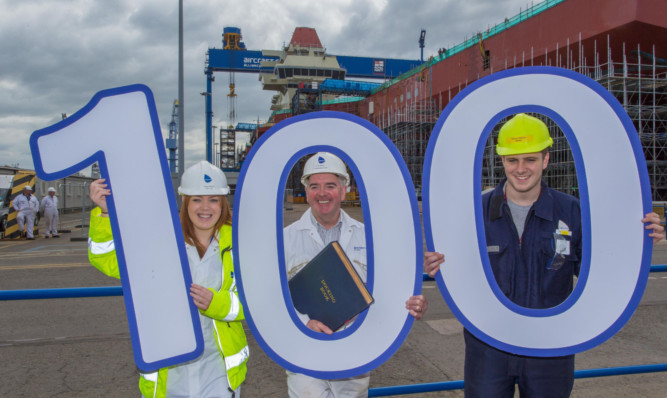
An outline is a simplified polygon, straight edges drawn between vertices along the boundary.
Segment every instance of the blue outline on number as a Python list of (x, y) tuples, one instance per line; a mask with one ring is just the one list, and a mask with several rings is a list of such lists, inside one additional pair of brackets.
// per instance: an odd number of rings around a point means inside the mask
[[(522, 75), (533, 74), (557, 75), (576, 81), (598, 94), (609, 106), (618, 117), (625, 129), (633, 151), (638, 170), (644, 213), (652, 212), (651, 192), (646, 163), (640, 141), (631, 120), (619, 102), (603, 87), (593, 80), (573, 71), (552, 67), (541, 66), (510, 69), (493, 74), (478, 80), (467, 87), (448, 104), (434, 127), (426, 153), (423, 174), (423, 210), (425, 234), (428, 250), (434, 251), (430, 205), (430, 191), (429, 184), (435, 145), (446, 119), (463, 99), (482, 86), (500, 79)], [(494, 122), (516, 111), (534, 111), (545, 114), (553, 119), (563, 130), (571, 146), (580, 185), (582, 220), (582, 263), (580, 279), (571, 295), (562, 304), (550, 309), (526, 309), (504, 299), (502, 292), (498, 293), (497, 283), (489, 283), (495, 294), (511, 310), (529, 316), (547, 316), (560, 313), (570, 308), (583, 292), (590, 268), (591, 250), (591, 231), (590, 204), (582, 155), (573, 132), (563, 118), (554, 111), (540, 105), (526, 104), (526, 105), (505, 109), (491, 119), (482, 133), (475, 156), (475, 183), (480, 183), (481, 154), (480, 150), (481, 138), (487, 139)], [(500, 349), (522, 355), (547, 357), (570, 355), (590, 349), (609, 339), (625, 325), (632, 315), (639, 303), (647, 283), (652, 252), (652, 239), (648, 237), (649, 231), (645, 231), (640, 273), (632, 296), (623, 312), (615, 322), (597, 336), (577, 345), (551, 349), (538, 349), (515, 346), (498, 341), (480, 331), (464, 316), (447, 291), (442, 278), (436, 278), (440, 290), (449, 307), (466, 329), (473, 331), (476, 337)], [(480, 246), (485, 241), (483, 219), (481, 207), (481, 194), (477, 193), (475, 197), (475, 218)], [(483, 256), (483, 264), (487, 277), (493, 273), (489, 270), (488, 256)]]
[(362, 203), (367, 253), (367, 286), (372, 295), (374, 279), (374, 262), (372, 222), (368, 205), (365, 185), (357, 167), (350, 157), (339, 148), (327, 145), (318, 145), (301, 149), (289, 159), (282, 173), (277, 194), (276, 225), (277, 242), (281, 284), (286, 308), (295, 324), (302, 332), (312, 338), (320, 340), (337, 340), (347, 337), (360, 327), (366, 316), (368, 309), (361, 313), (350, 327), (330, 335), (313, 331), (306, 327), (298, 316), (293, 304), (289, 293), (284, 251), (283, 218), (283, 211), (282, 200), (287, 178), (295, 163), (304, 156), (318, 152), (329, 152), (341, 158), (351, 170), (357, 182)]
[[(298, 122), (313, 119), (343, 119), (360, 125), (376, 135), (383, 142), (394, 158), (401, 171), (408, 193), (415, 230), (416, 260), (414, 295), (420, 294), (422, 284), (421, 277), (423, 266), (423, 257), (420, 249), (423, 245), (418, 206), (413, 184), (407, 167), (398, 150), (385, 134), (369, 121), (347, 113), (332, 111), (320, 111), (292, 117), (277, 124), (259, 138), (250, 151), (239, 175), (234, 202), (233, 225), (238, 225), (239, 210), (242, 205), (241, 199), (244, 179), (253, 157), (264, 142), (281, 129)], [(406, 322), (394, 341), (381, 355), (364, 365), (355, 368), (338, 371), (314, 371), (297, 366), (283, 359), (263, 339), (254, 322), (250, 310), (246, 304), (241, 272), (239, 264), (242, 260), (238, 252), (238, 233), (236, 228), (233, 228), (233, 253), (236, 260), (235, 269), (238, 282), (237, 286), (240, 298), (244, 307), (247, 322), (259, 345), (272, 360), (284, 368), (294, 372), (304, 373), (317, 378), (330, 379), (351, 377), (368, 372), (378, 367), (392, 356), (406, 339), (414, 321), (413, 317), (406, 313)], [(366, 193), (362, 178), (354, 163), (345, 153), (331, 146), (316, 146), (299, 150), (302, 156), (313, 151), (332, 150), (344, 160), (352, 170), (359, 186), (367, 237), (367, 258), (373, 258), (373, 248), (368, 246), (372, 239), (369, 228), (371, 223)], [(278, 242), (280, 268), (285, 269), (282, 242), (282, 219), (277, 215)], [(276, 194), (276, 212), (282, 215), (282, 191)], [(286, 175), (291, 167), (285, 166), (279, 187), (284, 190)], [(286, 278), (280, 277), (284, 296), (287, 291)], [(369, 282), (373, 279), (374, 266), (369, 262)], [(335, 333), (343, 337), (347, 335), (347, 330)], [(302, 322), (292, 316), (293, 320), (298, 327)], [(350, 333), (359, 328), (352, 326)], [(293, 156), (290, 160), (296, 162)]]
[[(135, 92), (140, 92), (145, 95), (158, 153), (164, 155), (159, 157), (166, 192), (173, 192), (173, 187), (164, 149), (154, 97), (151, 90), (147, 86), (140, 84), (131, 85), (104, 90), (97, 92), (85, 106), (69, 117), (51, 126), (33, 132), (30, 138), (30, 145), (36, 172), (39, 178), (49, 181), (64, 178), (73, 174), (96, 162), (99, 163), (101, 176), (105, 178), (111, 190), (111, 180), (103, 151), (99, 150), (87, 158), (76, 164), (63, 170), (47, 174), (44, 170), (37, 142), (40, 137), (55, 133), (76, 122), (92, 111), (103, 98)], [(107, 202), (119, 271), (121, 277), (123, 293), (136, 366), (144, 371), (151, 371), (196, 359), (203, 352), (204, 344), (198, 312), (192, 301), (188, 300), (195, 335), (196, 347), (192, 352), (153, 362), (145, 362), (140, 355), (142, 351), (137, 326), (136, 316), (133, 304), (131, 287), (129, 282), (126, 263), (123, 248), (123, 242), (116, 214), (113, 195), (107, 197)], [(179, 218), (175, 216), (178, 212), (175, 196), (166, 194), (172, 217), (172, 222), (177, 242), (184, 242)], [(187, 255), (184, 245), (178, 245), (186, 292), (192, 283)]]

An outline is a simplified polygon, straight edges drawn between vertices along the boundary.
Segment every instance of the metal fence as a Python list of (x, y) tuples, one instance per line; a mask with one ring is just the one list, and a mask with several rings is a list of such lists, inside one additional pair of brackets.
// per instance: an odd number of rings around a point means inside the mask
[[(123, 296), (122, 288), (118, 286), (106, 287), (65, 288), (55, 289), (37, 289), (0, 291), (0, 301), (17, 300), (95, 297)], [(449, 381), (370, 388), (368, 397), (381, 397), (442, 391), (459, 390), (464, 388), (464, 380)], [(653, 364), (619, 367), (576, 370), (574, 375), (575, 379), (613, 376), (646, 373), (662, 372), (667, 371), (667, 363)], [(651, 266), (651, 272), (667, 272), (667, 264)], [(434, 280), (425, 273), (422, 280)]]

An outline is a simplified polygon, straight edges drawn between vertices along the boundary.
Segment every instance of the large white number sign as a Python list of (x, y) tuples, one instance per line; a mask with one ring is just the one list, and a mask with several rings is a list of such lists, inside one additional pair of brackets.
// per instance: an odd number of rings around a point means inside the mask
[(187, 293), (192, 281), (160, 129), (152, 93), (145, 85), (135, 85), (102, 91), (96, 94), (86, 106), (70, 117), (52, 126), (34, 132), (29, 140), (37, 175), (44, 180), (53, 180), (66, 177), (81, 170), (97, 161), (103, 177), (111, 184), (112, 195), (107, 199), (136, 364), (141, 370), (150, 371), (194, 359), (203, 352), (203, 339), (197, 311)]
[[(499, 72), (476, 82), (457, 95), (444, 111), (434, 129), (429, 143), (424, 169), (424, 209), (425, 231), (429, 249), (445, 253), (446, 259), (437, 280), (446, 302), (466, 328), (482, 340), (503, 350), (523, 355), (552, 356), (571, 354), (592, 348), (614, 335), (630, 318), (641, 298), (649, 273), (652, 245), (640, 220), (652, 207), (646, 166), (639, 140), (631, 121), (616, 99), (599, 84), (575, 72), (549, 67), (530, 67)], [(519, 112), (537, 112), (550, 117), (561, 127), (571, 146), (579, 182), (582, 219), (583, 250), (581, 271), (574, 292), (560, 305), (547, 309), (527, 309), (512, 303), (499, 289), (491, 270), (487, 253), (481, 205), (481, 171), (483, 151), (491, 129), (503, 118)]]
[[(234, 204), (234, 237), (233, 244), (240, 294), (245, 305), (247, 321), (258, 342), (271, 358), (286, 369), (322, 378), (343, 378), (365, 373), (380, 365), (396, 351), (406, 337), (413, 321), (405, 308), (405, 300), (421, 291), (421, 281), (423, 256), (419, 213), (412, 182), (403, 161), (395, 147), (379, 129), (365, 120), (348, 114), (335, 112), (319, 112), (303, 116), (293, 117), (270, 130), (253, 146), (239, 177)], [(286, 178), (296, 161), (304, 156), (319, 151), (329, 151), (341, 157), (353, 172), (361, 193), (367, 244), (368, 285), (376, 302), (350, 327), (331, 336), (308, 330), (297, 316), (289, 294), (284, 257), (282, 204)]]
[[(442, 294), (457, 318), (477, 337), (505, 351), (534, 356), (561, 356), (590, 349), (614, 335), (629, 319), (640, 300), (647, 281), (652, 249), (651, 241), (640, 220), (652, 208), (645, 160), (634, 126), (618, 102), (603, 87), (576, 72), (550, 67), (529, 67), (495, 73), (472, 84), (454, 98), (438, 120), (428, 145), (424, 169), (424, 228), (429, 249), (445, 253), (447, 259), (437, 279)], [(239, 290), (249, 325), (259, 344), (272, 359), (287, 369), (321, 378), (346, 378), (368, 372), (388, 359), (405, 339), (413, 321), (403, 306), (406, 298), (421, 292), (422, 246), (418, 207), (410, 175), (396, 148), (376, 126), (356, 116), (335, 112), (319, 112), (287, 119), (262, 136), (253, 147), (241, 171), (235, 197), (233, 248)], [(152, 94), (146, 86), (130, 86), (97, 93), (88, 105), (68, 119), (32, 134), (30, 142), (38, 177), (48, 180), (65, 177), (98, 160), (104, 177), (114, 183), (109, 205), (136, 362), (142, 370), (152, 370), (198, 357), (204, 347), (197, 312), (186, 292), (191, 280)], [(550, 309), (527, 309), (510, 302), (499, 289), (488, 260), (481, 206), (481, 172), (483, 149), (492, 128), (503, 118), (522, 111), (545, 114), (561, 127), (571, 146), (579, 181), (582, 223), (582, 267), (574, 292), (561, 304)], [(341, 157), (351, 169), (361, 194), (366, 235), (368, 282), (376, 302), (348, 328), (330, 336), (307, 329), (297, 316), (288, 291), (283, 241), (282, 200), (288, 174), (300, 157), (320, 151), (329, 151)]]

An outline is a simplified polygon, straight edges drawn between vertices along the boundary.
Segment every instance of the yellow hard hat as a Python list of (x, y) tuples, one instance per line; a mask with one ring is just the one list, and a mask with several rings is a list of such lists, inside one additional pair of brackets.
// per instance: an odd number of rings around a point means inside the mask
[(546, 124), (539, 119), (520, 112), (503, 125), (499, 132), (496, 150), (497, 154), (501, 156), (534, 153), (539, 152), (553, 145), (553, 141), (549, 134)]

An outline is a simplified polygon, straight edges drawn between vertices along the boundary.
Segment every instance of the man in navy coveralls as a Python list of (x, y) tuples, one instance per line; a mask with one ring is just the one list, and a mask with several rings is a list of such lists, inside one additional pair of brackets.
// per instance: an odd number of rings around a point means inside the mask
[[(554, 144), (546, 126), (540, 119), (524, 114), (517, 114), (500, 129), (496, 151), (501, 157), (506, 177), (494, 190), (483, 195), (482, 204), (488, 256), (498, 286), (509, 299), (520, 306), (537, 309), (551, 308), (563, 302), (573, 290), (573, 278), (579, 274), (582, 245), (581, 214), (578, 199), (550, 188), (542, 180), (542, 174), (549, 162), (548, 148)], [(469, 331), (463, 330), (466, 347), (464, 374), (465, 397), (514, 397), (515, 384), (518, 384), (521, 397), (568, 397), (573, 387), (574, 377), (574, 355), (559, 357), (532, 357), (516, 355), (496, 349), (473, 336)], [(652, 230), (649, 235), (656, 242), (664, 238), (664, 230), (656, 213), (648, 213), (642, 221)], [(445, 257), (438, 252), (427, 252), (425, 256), (425, 271), (434, 277)]]

